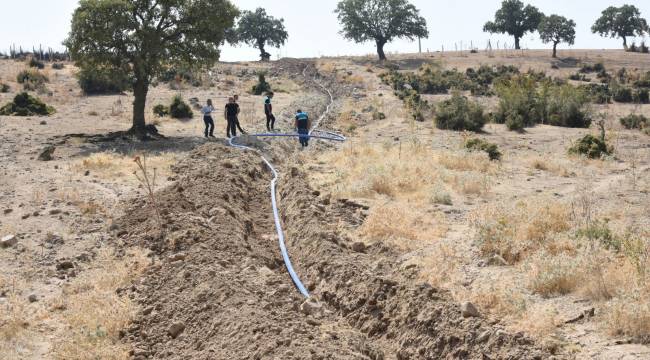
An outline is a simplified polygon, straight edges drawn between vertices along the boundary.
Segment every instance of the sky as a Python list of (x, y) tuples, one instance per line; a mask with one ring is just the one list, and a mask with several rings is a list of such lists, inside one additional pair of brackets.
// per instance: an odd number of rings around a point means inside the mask
[[(252, 10), (258, 7), (265, 7), (269, 15), (284, 19), (289, 36), (287, 43), (280, 49), (267, 48), (273, 59), (280, 57), (313, 57), (375, 54), (373, 43), (357, 44), (343, 39), (339, 32), (341, 28), (334, 13), (338, 0), (230, 0), (242, 10)], [(411, 0), (426, 20), (430, 34), (429, 38), (422, 40), (422, 50), (452, 50), (462, 45), (466, 50), (470, 43), (483, 50), (489, 39), (494, 47), (505, 42), (512, 46), (513, 38), (503, 35), (491, 35), (482, 32), (483, 23), (492, 19), (501, 2), (500, 0)], [(41, 44), (46, 48), (63, 49), (62, 43), (70, 29), (70, 19), (79, 0), (0, 0), (0, 50), (6, 53), (11, 43), (28, 50)], [(574, 20), (577, 24), (576, 42), (572, 49), (597, 49), (622, 48), (622, 41), (618, 39), (602, 38), (589, 30), (604, 8), (614, 5), (631, 4), (639, 8), (643, 17), (650, 20), (650, 0), (591, 0), (587, 2), (582, 0), (523, 0), (537, 7), (546, 14), (558, 14)], [(259, 51), (245, 46), (223, 46), (221, 60), (228, 61), (259, 60)], [(385, 46), (387, 53), (418, 52), (418, 43), (398, 40)], [(522, 41), (522, 47), (531, 49), (550, 48), (550, 44), (542, 44), (536, 34), (527, 34)], [(562, 44), (559, 49), (568, 48), (567, 44)]]

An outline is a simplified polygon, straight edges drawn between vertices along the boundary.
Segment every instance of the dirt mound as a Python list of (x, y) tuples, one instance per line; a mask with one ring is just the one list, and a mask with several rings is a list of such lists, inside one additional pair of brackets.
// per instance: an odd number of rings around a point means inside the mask
[(271, 176), (256, 154), (233, 149), (220, 144), (206, 144), (174, 168), (178, 176), (174, 184), (158, 193), (165, 237), (145, 200), (131, 204), (120, 224), (121, 235), (127, 244), (148, 246), (159, 256), (142, 280), (127, 292), (140, 302), (143, 310), (125, 335), (134, 345), (134, 358), (251, 359), (434, 359), (443, 357), (462, 358), (541, 358), (544, 354), (523, 336), (506, 334), (481, 320), (461, 318), (459, 307), (450, 300), (448, 294), (410, 280), (409, 271), (402, 272), (394, 265), (395, 254), (388, 248), (367, 248), (364, 253), (354, 252), (351, 240), (340, 235), (334, 224), (342, 223), (351, 228), (362, 223), (364, 216), (360, 207), (350, 202), (331, 202), (306, 185), (303, 174), (296, 168), (287, 169), (281, 181), (280, 198), (282, 217), (286, 226), (289, 249), (298, 273), (321, 304), (306, 303), (292, 285), (280, 257), (271, 215), (268, 183)]

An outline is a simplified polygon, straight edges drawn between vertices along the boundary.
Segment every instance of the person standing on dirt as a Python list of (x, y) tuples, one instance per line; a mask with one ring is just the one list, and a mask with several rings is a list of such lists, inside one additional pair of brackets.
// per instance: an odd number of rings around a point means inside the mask
[(215, 125), (212, 117), (212, 113), (214, 109), (211, 99), (208, 99), (206, 105), (202, 107), (201, 111), (204, 117), (203, 118), (205, 125), (205, 129), (204, 133), (206, 138), (210, 137), (214, 137), (214, 129)]
[(234, 97), (230, 97), (225, 107), (224, 116), (227, 122), (227, 136), (228, 138), (232, 137), (236, 137), (237, 123), (237, 115), (239, 111), (239, 106), (235, 101)]
[(303, 148), (308, 146), (309, 138), (310, 121), (307, 113), (302, 111), (303, 110), (298, 109), (296, 114), (295, 121), (295, 126), (299, 135), (299, 139), (300, 143)]
[(273, 114), (271, 100), (272, 99), (274, 94), (272, 92), (268, 92), (265, 98), (264, 105), (264, 109), (266, 117), (266, 126), (268, 131), (270, 131), (274, 130), (275, 117)]
[(237, 106), (237, 112), (235, 116), (235, 124), (236, 126), (242, 134), (246, 134), (246, 131), (245, 131), (241, 128), (238, 116), (240, 112), (240, 108), (238, 104), (239, 96), (235, 94), (234, 96), (233, 94), (234, 101)]

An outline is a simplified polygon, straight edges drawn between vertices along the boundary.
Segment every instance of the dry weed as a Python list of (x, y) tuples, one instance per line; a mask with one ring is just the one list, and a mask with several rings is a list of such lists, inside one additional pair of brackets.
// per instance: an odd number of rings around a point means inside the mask
[[(91, 174), (97, 174), (104, 178), (112, 179), (133, 180), (137, 181), (137, 179), (131, 179), (131, 176), (138, 168), (137, 164), (133, 162), (133, 156), (129, 155), (124, 155), (112, 152), (103, 152), (101, 153), (95, 153), (72, 164), (71, 169), (79, 173), (84, 173), (89, 170)], [(158, 155), (148, 156), (147, 159), (150, 167), (157, 169), (157, 173), (163, 178), (171, 174), (171, 166), (177, 162), (178, 156), (172, 153), (163, 153)]]
[(557, 247), (556, 235), (569, 231), (571, 227), (569, 220), (569, 208), (565, 205), (556, 201), (541, 198), (524, 201), (508, 205), (490, 205), (480, 209), (471, 215), (471, 224), (477, 229), (477, 240), (480, 250), (484, 256), (489, 257), (495, 254), (502, 256), (509, 263), (517, 263), (529, 255), (547, 246)]
[(567, 167), (561, 164), (546, 157), (538, 156), (529, 160), (529, 166), (534, 169), (543, 171), (548, 172), (557, 176), (564, 177), (570, 177), (575, 176), (575, 173), (571, 172)]
[(382, 241), (388, 242), (403, 250), (412, 250), (425, 241), (431, 241), (442, 237), (448, 232), (448, 226), (443, 215), (438, 214), (434, 215), (429, 215), (420, 213), (412, 206), (407, 203), (393, 203), (393, 204), (375, 207), (360, 229), (360, 235), (366, 238), (369, 242)]
[(53, 346), (52, 356), (57, 359), (128, 359), (128, 346), (120, 341), (118, 332), (127, 326), (135, 314), (135, 306), (130, 299), (117, 295), (116, 289), (126, 286), (142, 273), (149, 261), (145, 253), (140, 250), (133, 250), (121, 258), (117, 258), (108, 249), (99, 252), (92, 268), (83, 272), (68, 285), (63, 290), (62, 298), (55, 301), (60, 308), (64, 308), (62, 316), (69, 330), (66, 336), (57, 338)]
[(582, 280), (581, 265), (579, 261), (576, 257), (565, 253), (557, 255), (550, 254), (545, 251), (539, 251), (530, 258), (527, 263), (528, 288), (533, 292), (545, 297), (549, 297), (559, 295), (564, 295), (573, 292), (580, 284)]

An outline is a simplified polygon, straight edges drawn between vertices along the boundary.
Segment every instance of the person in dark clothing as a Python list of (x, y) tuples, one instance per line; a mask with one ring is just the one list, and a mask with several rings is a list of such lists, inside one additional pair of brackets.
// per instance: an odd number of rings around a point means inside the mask
[(227, 122), (227, 138), (238, 136), (236, 135), (237, 125), (237, 114), (239, 111), (239, 105), (235, 102), (234, 97), (230, 97), (228, 102), (225, 107), (224, 116)]
[(213, 104), (211, 99), (208, 99), (206, 104), (201, 110), (204, 116), (203, 118), (205, 125), (205, 129), (204, 133), (206, 138), (209, 137), (214, 137), (214, 122), (211, 114), (214, 110)]
[(237, 95), (233, 95), (233, 97), (234, 101), (237, 106), (237, 112), (235, 116), (235, 124), (236, 126), (242, 134), (246, 134), (246, 131), (245, 131), (241, 128), (238, 116), (240, 112), (240, 108), (238, 104), (239, 96)]
[(271, 100), (273, 96), (273, 92), (268, 92), (264, 102), (264, 109), (266, 117), (266, 126), (268, 131), (270, 131), (274, 130), (275, 117), (273, 114)]
[(307, 113), (299, 109), (296, 114), (295, 121), (295, 126), (299, 135), (299, 141), (303, 148), (308, 146), (309, 138), (310, 121)]

